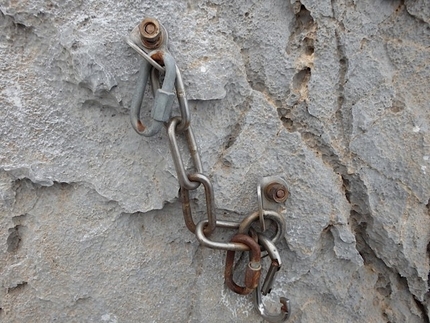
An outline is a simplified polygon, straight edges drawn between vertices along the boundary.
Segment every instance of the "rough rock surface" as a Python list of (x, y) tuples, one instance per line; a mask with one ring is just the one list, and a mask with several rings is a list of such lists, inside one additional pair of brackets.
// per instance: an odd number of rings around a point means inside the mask
[[(251, 298), (234, 294), (223, 285), (224, 252), (202, 248), (183, 223), (176, 176), (165, 132), (151, 139), (138, 136), (129, 123), (128, 112), (141, 58), (124, 42), (124, 38), (144, 16), (158, 17), (170, 33), (170, 48), (183, 74), (205, 172), (211, 176), (215, 189), (216, 208), (220, 218), (238, 220), (257, 209), (255, 188), (261, 176), (280, 175), (287, 181), (291, 193), (283, 213), (288, 228), (280, 249), (284, 264), (270, 298), (274, 303), (279, 296), (288, 295), (292, 308), (291, 322), (429, 322), (430, 301), (428, 291), (430, 223), (430, 90), (430, 7), (427, 0), (295, 0), (111, 1), (1, 1), (0, 6), (0, 118), (0, 322), (263, 322), (253, 309)], [(205, 205), (202, 190), (192, 195), (196, 217), (204, 215)], [(145, 110), (149, 110), (153, 100), (148, 92)]]

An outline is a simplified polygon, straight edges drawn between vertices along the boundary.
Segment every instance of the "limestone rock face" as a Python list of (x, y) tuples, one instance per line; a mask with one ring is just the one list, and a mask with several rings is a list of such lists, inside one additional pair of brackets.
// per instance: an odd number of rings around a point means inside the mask
[[(224, 251), (203, 248), (184, 225), (177, 178), (165, 131), (152, 138), (138, 136), (129, 123), (129, 108), (142, 58), (123, 40), (144, 17), (156, 17), (170, 33), (170, 50), (182, 72), (205, 174), (213, 180), (217, 218), (237, 221), (257, 210), (256, 186), (262, 176), (278, 175), (287, 182), (290, 194), (282, 214), (287, 224), (285, 238), (278, 246), (284, 263), (266, 304), (276, 309), (279, 296), (288, 296), (292, 306), (290, 322), (429, 322), (430, 301), (428, 292), (430, 224), (430, 6), (427, 0), (358, 1), (354, 0), (310, 0), (96, 1), (1, 1), (0, 5), (0, 135), (0, 322), (264, 322), (254, 309), (251, 296), (236, 295), (224, 286)], [(191, 194), (194, 217), (204, 219), (206, 207), (202, 188)], [(154, 100), (148, 89), (142, 108), (147, 119)], [(215, 233), (215, 238), (229, 240), (234, 231)], [(174, 115), (179, 114), (175, 100)]]

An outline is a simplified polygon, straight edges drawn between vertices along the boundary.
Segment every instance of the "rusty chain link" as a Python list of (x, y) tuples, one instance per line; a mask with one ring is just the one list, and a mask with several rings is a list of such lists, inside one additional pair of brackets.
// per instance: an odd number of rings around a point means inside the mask
[[(225, 281), (227, 286), (236, 293), (245, 295), (255, 291), (254, 303), (260, 315), (270, 322), (284, 322), (290, 314), (288, 299), (281, 298), (282, 307), (280, 314), (272, 314), (263, 306), (261, 294), (270, 293), (275, 277), (281, 266), (281, 261), (275, 243), (284, 237), (286, 228), (285, 219), (276, 211), (279, 203), (283, 203), (288, 195), (285, 181), (277, 177), (264, 177), (257, 187), (258, 211), (244, 218), (241, 222), (216, 220), (213, 186), (208, 176), (204, 174), (199, 151), (191, 125), (191, 117), (181, 73), (168, 49), (168, 35), (166, 30), (155, 18), (147, 18), (135, 27), (126, 42), (144, 58), (139, 75), (137, 88), (133, 98), (131, 112), (131, 123), (138, 134), (146, 136), (152, 136), (158, 133), (162, 125), (166, 125), (170, 149), (178, 179), (183, 215), (186, 226), (196, 237), (202, 246), (227, 251), (225, 270)], [(197, 190), (200, 186), (204, 187), (207, 218), (194, 222), (190, 200), (190, 191)], [(140, 119), (140, 112), (146, 85), (150, 78), (154, 101), (154, 107), (151, 112), (152, 121), (147, 128)], [(233, 280), (235, 251), (249, 252), (250, 259), (244, 275), (244, 286), (237, 285)], [(209, 238), (217, 228), (236, 230), (236, 233), (229, 242), (222, 242)], [(261, 251), (266, 251), (272, 262), (260, 291)], [(184, 165), (184, 159), (177, 141), (177, 137), (185, 140), (192, 165), (192, 171), (187, 171)], [(180, 116), (171, 117), (173, 100), (173, 86), (179, 105)], [(270, 237), (264, 234), (267, 222), (275, 225), (275, 233)], [(160, 90), (160, 73), (164, 73), (163, 85)], [(252, 225), (259, 222), (259, 231)]]

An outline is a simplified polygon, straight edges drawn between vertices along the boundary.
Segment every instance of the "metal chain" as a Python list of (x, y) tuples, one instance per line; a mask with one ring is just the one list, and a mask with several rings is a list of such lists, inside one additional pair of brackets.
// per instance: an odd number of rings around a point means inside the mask
[[(204, 175), (199, 151), (191, 125), (191, 117), (184, 85), (180, 71), (168, 49), (168, 37), (166, 29), (154, 18), (146, 18), (137, 26), (133, 30), (126, 42), (146, 60), (142, 63), (139, 78), (139, 83), (133, 98), (131, 113), (131, 120), (133, 127), (140, 135), (153, 136), (160, 130), (160, 124), (167, 124), (167, 131), (170, 149), (180, 188), (180, 199), (182, 206), (183, 215), (186, 226), (196, 237), (202, 246), (227, 251), (225, 274), (226, 285), (233, 291), (239, 294), (248, 294), (254, 291), (254, 302), (257, 310), (261, 316), (270, 322), (284, 322), (290, 314), (289, 301), (281, 297), (281, 313), (273, 314), (267, 311), (262, 302), (262, 296), (270, 292), (281, 263), (280, 257), (275, 245), (285, 234), (285, 219), (275, 210), (278, 203), (285, 201), (288, 194), (285, 182), (277, 177), (263, 178), (257, 189), (258, 211), (244, 218), (241, 222), (216, 220), (213, 186), (208, 176)], [(190, 191), (197, 190), (202, 184), (205, 194), (207, 218), (196, 222), (193, 218), (190, 200)], [(151, 113), (152, 120), (150, 127), (145, 127), (140, 118), (140, 110), (148, 77), (151, 81), (152, 89), (154, 96), (154, 107)], [(245, 286), (237, 285), (233, 280), (234, 257), (236, 251), (250, 252), (250, 259), (244, 277)], [(220, 242), (209, 238), (217, 228), (234, 229), (236, 233), (229, 242)], [(177, 142), (177, 137), (181, 137), (186, 141), (189, 155), (192, 161), (192, 171), (187, 171), (184, 165), (183, 156)], [(260, 289), (261, 257), (261, 251), (266, 251), (271, 260), (271, 265), (263, 284)], [(180, 116), (171, 117), (173, 100), (172, 99), (173, 83), (176, 91), (176, 95), (179, 105)], [(271, 237), (267, 237), (264, 233), (266, 229), (266, 221), (270, 221), (276, 226), (275, 234)], [(159, 72), (165, 73), (164, 81), (160, 90)], [(252, 224), (260, 222), (260, 233), (255, 230)]]

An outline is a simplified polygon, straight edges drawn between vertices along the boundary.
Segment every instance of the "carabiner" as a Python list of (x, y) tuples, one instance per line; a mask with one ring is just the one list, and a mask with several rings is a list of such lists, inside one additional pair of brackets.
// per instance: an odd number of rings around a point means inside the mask
[(254, 239), (247, 235), (243, 234), (236, 234), (231, 240), (231, 242), (238, 242), (246, 244), (250, 249), (250, 260), (246, 269), (245, 276), (245, 286), (240, 286), (236, 284), (233, 280), (233, 271), (234, 265), (235, 251), (229, 250), (227, 252), (225, 267), (225, 282), (228, 287), (234, 292), (238, 294), (245, 295), (250, 294), (258, 286), (261, 272), (261, 266), (260, 262), (261, 258), (261, 254), (260, 247)]
[[(147, 127), (140, 119), (140, 115), (141, 107), (146, 86), (150, 74), (153, 67), (149, 62), (145, 61), (142, 62), (138, 79), (138, 85), (134, 94), (130, 111), (130, 117), (132, 125), (136, 132), (146, 137), (153, 136), (159, 132), (165, 123), (170, 119), (174, 97), (173, 89), (175, 85), (176, 71), (176, 66), (174, 58), (167, 51), (157, 51), (156, 53), (158, 57), (162, 59), (165, 67), (165, 75), (162, 88), (152, 89), (155, 93), (154, 104), (151, 114), (152, 121)], [(156, 82), (152, 82), (153, 88)]]
[(263, 318), (269, 322), (276, 323), (280, 323), (284, 322), (289, 318), (290, 314), (290, 306), (289, 301), (287, 298), (283, 297), (280, 298), (280, 303), (282, 304), (281, 308), (281, 312), (279, 314), (275, 314), (268, 312), (263, 303), (260, 289), (257, 287), (255, 291), (254, 298), (254, 304), (258, 312)]
[(290, 307), (288, 298), (282, 297), (280, 298), (280, 302), (282, 305), (281, 309), (281, 313), (277, 314), (269, 313), (265, 307), (262, 301), (262, 294), (265, 295), (268, 293), (270, 293), (278, 271), (279, 271), (281, 265), (281, 261), (279, 253), (276, 247), (270, 239), (260, 232), (258, 235), (258, 241), (261, 246), (266, 250), (268, 254), (271, 259), (271, 265), (268, 272), (263, 284), (260, 289), (260, 283), (255, 291), (254, 300), (254, 304), (260, 315), (266, 320), (270, 322), (276, 323), (283, 322), (289, 318), (290, 312)]
[(281, 258), (277, 249), (273, 242), (267, 237), (264, 234), (260, 233), (258, 235), (258, 242), (267, 252), (271, 260), (271, 264), (269, 268), (268, 272), (261, 288), (262, 295), (266, 295), (271, 292), (272, 287), (276, 278), (276, 276), (281, 267), (282, 263), (281, 262)]

